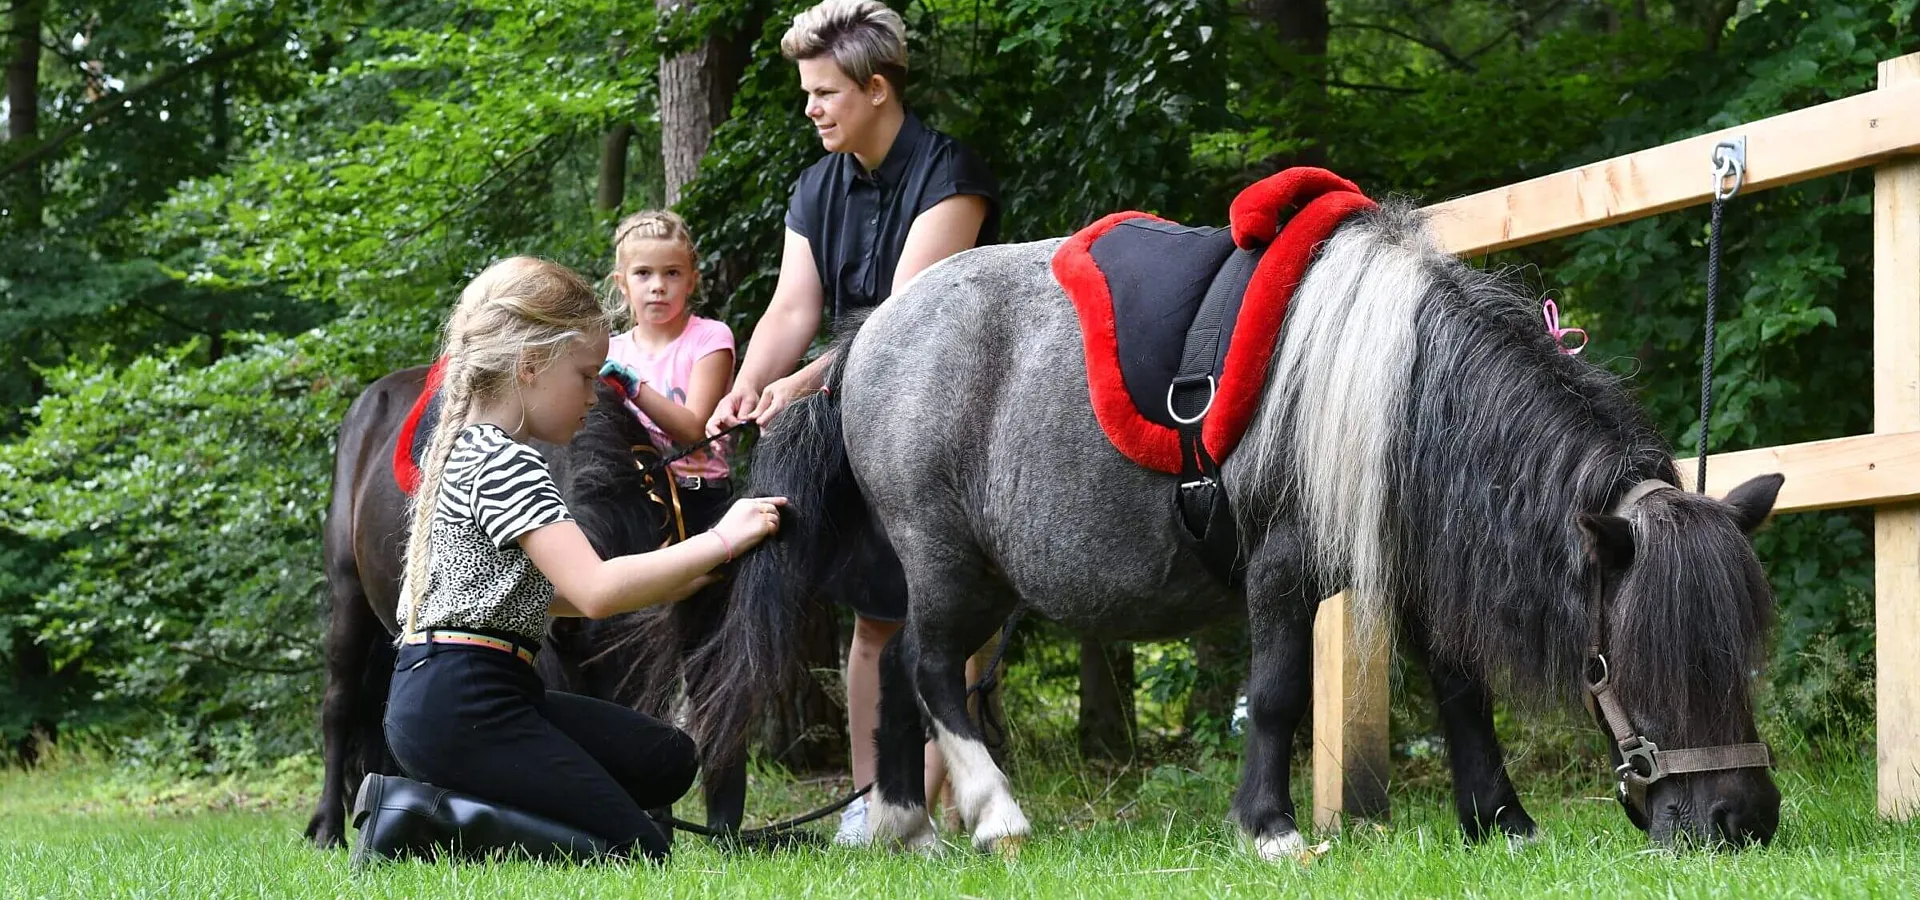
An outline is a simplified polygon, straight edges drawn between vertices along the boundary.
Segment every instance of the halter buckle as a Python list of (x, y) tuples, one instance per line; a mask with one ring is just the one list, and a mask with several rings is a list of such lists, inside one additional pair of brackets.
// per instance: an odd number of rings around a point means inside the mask
[(1650, 784), (1662, 778), (1657, 757), (1660, 748), (1655, 743), (1641, 736), (1633, 736), (1619, 745), (1622, 762), (1615, 770), (1621, 781), (1622, 787), (1630, 778), (1642, 784)]

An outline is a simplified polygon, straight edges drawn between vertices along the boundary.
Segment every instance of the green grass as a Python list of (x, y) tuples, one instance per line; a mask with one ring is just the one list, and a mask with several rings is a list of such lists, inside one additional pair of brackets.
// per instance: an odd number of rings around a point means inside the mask
[[(1543, 828), (1543, 840), (1515, 852), (1502, 843), (1465, 847), (1432, 764), (1409, 764), (1408, 785), (1394, 791), (1394, 822), (1329, 836), (1329, 850), (1309, 864), (1260, 862), (1241, 851), (1235, 833), (1224, 821), (1234, 764), (1216, 760), (1149, 770), (1030, 764), (1015, 771), (1016, 790), (1036, 827), (1034, 838), (1014, 861), (953, 847), (936, 859), (859, 850), (805, 849), (772, 854), (730, 855), (684, 837), (671, 866), (551, 866), (519, 862), (456, 865), (409, 862), (353, 874), (344, 850), (316, 851), (300, 837), (316, 772), (307, 760), (243, 780), (156, 783), (94, 759), (64, 759), (31, 773), (0, 771), (0, 897), (522, 897), (546, 900), (579, 897), (954, 897), (1520, 897), (1920, 897), (1920, 825), (1884, 823), (1874, 815), (1871, 761), (1789, 762), (1776, 774), (1785, 797), (1783, 830), (1773, 847), (1736, 853), (1671, 854), (1652, 849), (1611, 802), (1584, 797), (1605, 791), (1596, 771), (1528, 781), (1574, 781), (1529, 792), (1523, 798)], [(754, 808), (796, 810), (825, 797), (835, 783), (803, 784), (757, 774)], [(1295, 796), (1307, 801), (1302, 777)]]

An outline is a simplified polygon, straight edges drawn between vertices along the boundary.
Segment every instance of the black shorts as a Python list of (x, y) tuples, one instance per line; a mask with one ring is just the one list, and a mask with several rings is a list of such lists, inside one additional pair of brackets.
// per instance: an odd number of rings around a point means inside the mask
[(893, 623), (903, 622), (907, 615), (908, 595), (903, 565), (887, 540), (883, 530), (875, 523), (871, 537), (860, 541), (830, 582), (829, 596), (849, 606), (862, 618)]

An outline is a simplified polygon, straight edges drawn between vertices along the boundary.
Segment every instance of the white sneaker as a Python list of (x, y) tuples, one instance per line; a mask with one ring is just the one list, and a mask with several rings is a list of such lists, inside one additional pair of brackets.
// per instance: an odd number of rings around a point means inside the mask
[(833, 840), (836, 845), (847, 846), (861, 846), (868, 843), (869, 836), (867, 819), (868, 807), (868, 798), (862, 795), (842, 810), (840, 824)]

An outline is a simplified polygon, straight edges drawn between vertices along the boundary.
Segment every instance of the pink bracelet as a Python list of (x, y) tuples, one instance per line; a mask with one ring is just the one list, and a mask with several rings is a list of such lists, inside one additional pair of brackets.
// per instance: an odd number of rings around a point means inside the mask
[(708, 533), (716, 537), (721, 541), (726, 552), (726, 562), (731, 563), (734, 558), (734, 549), (732, 543), (716, 529), (711, 529)]

